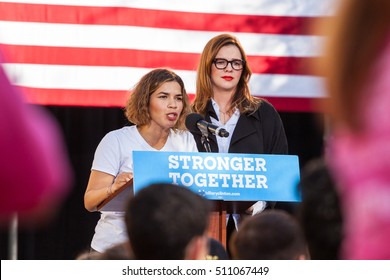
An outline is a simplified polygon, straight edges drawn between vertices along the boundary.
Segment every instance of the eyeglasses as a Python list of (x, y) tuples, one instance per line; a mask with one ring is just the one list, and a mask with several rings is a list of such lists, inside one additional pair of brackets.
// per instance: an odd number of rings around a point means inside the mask
[(236, 59), (229, 61), (225, 59), (220, 58), (216, 58), (213, 62), (216, 68), (221, 70), (225, 69), (228, 65), (230, 63), (233, 69), (236, 70), (242, 70), (245, 64), (245, 61), (243, 60)]

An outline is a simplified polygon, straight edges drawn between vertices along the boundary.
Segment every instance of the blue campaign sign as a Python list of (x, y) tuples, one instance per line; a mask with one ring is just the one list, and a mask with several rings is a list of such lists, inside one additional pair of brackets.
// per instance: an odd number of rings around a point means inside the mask
[(300, 202), (300, 196), (297, 185), (300, 179), (298, 156), (292, 155), (245, 154), (221, 153), (159, 152), (133, 151), (134, 175), (134, 193), (152, 183), (172, 183), (186, 187), (208, 199), (215, 200), (238, 201), (254, 201), (259, 200)]

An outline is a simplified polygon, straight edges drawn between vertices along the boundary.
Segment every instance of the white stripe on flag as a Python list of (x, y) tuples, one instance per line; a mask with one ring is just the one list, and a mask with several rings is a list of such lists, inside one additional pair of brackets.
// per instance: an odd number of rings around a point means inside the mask
[[(200, 53), (207, 42), (211, 38), (222, 32), (216, 32), (196, 31), (124, 26), (60, 24), (46, 23), (12, 22), (0, 21), (0, 41), (4, 44), (47, 46), (80, 47), (108, 48), (138, 49), (190, 53)], [(309, 57), (319, 55), (319, 47), (321, 44), (321, 37), (317, 36), (282, 35), (246, 33), (231, 33), (237, 36), (246, 51), (247, 55), (283, 56), (298, 57)]]
[[(130, 89), (137, 83), (140, 78), (150, 70), (149, 68), (114, 67), (74, 66), (42, 65), (32, 64), (11, 64), (7, 63), (3, 65), (15, 85), (36, 88), (80, 89), (113, 90), (121, 90), (126, 91)], [(253, 95), (275, 97), (301, 97), (310, 98), (325, 97), (322, 89), (322, 79), (310, 76), (294, 75), (262, 75), (254, 74), (251, 79), (250, 85)], [(194, 93), (196, 73), (192, 71), (176, 70), (176, 73), (181, 76), (185, 84), (188, 93)]]
[(31, 0), (11, 1), (8, 0), (0, 2), (35, 4), (61, 5), (84, 6), (109, 7), (122, 7), (165, 10), (188, 12), (211, 13), (242, 14), (252, 15), (291, 16), (300, 16), (315, 17), (329, 15), (333, 14), (335, 4), (338, 1), (332, 0), (251, 0), (196, 0), (192, 1), (174, 0), (100, 0), (96, 1), (86, 0)]

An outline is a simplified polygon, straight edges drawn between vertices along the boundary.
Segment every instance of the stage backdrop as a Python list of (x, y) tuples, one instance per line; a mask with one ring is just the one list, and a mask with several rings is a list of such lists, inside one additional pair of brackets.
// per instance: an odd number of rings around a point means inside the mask
[(146, 0), (101, 0), (97, 1), (83, 0), (27, 0), (22, 1), (0, 1), (0, 46), (6, 60), (4, 67), (15, 85), (22, 88), (28, 101), (35, 104), (49, 105), (96, 106), (123, 106), (128, 92), (141, 77), (152, 68), (163, 67), (173, 68), (184, 79), (187, 91), (193, 97), (197, 64), (199, 55), (207, 41), (217, 34), (228, 32), (237, 36), (245, 48), (253, 75), (250, 82), (253, 95), (265, 97), (280, 111), (314, 111), (313, 101), (325, 97), (321, 78), (312, 74), (307, 64), (319, 55), (323, 38), (309, 29), (316, 18), (331, 16), (335, 0), (212, 0)]
[[(95, 150), (102, 137), (108, 132), (128, 124), (121, 108), (66, 106), (44, 106), (55, 116), (62, 128), (75, 175), (75, 181), (72, 191), (55, 219), (43, 227), (20, 228), (18, 238), (19, 259), (55, 260), (74, 259), (79, 253), (89, 250), (90, 244), (99, 215), (97, 212), (91, 213), (86, 210), (83, 203), (84, 193), (87, 185)], [(299, 156), (300, 166), (304, 167), (309, 160), (319, 157), (322, 153), (324, 131), (318, 125), (317, 114), (305, 112), (280, 112), (285, 127), (288, 140), (290, 154), (295, 154)], [(8, 259), (8, 228), (0, 228), (0, 259)], [(294, 206), (289, 202), (281, 206), (278, 202), (280, 208), (292, 211)]]
[[(97, 0), (27, 0), (23, 1), (0, 1), (0, 49), (5, 58), (4, 67), (15, 85), (21, 88), (29, 102), (46, 106), (58, 120), (62, 128), (75, 173), (75, 184), (72, 192), (55, 220), (44, 228), (19, 229), (19, 259), (74, 259), (76, 255), (88, 249), (99, 214), (85, 211), (83, 200), (95, 149), (100, 140), (108, 131), (119, 128), (127, 123), (120, 108), (124, 105), (127, 93), (141, 76), (152, 68), (169, 67), (178, 72), (183, 78), (189, 93), (193, 94), (195, 90), (195, 72), (201, 50), (210, 38), (223, 32), (232, 33), (239, 38), (248, 54), (248, 61), (254, 73), (251, 80), (252, 94), (268, 98), (281, 113), (289, 144), (289, 153), (299, 155), (301, 168), (308, 161), (321, 155), (323, 143), (323, 130), (318, 127), (317, 113), (313, 112), (312, 102), (325, 96), (321, 86), (321, 79), (311, 73), (306, 64), (320, 55), (323, 37), (310, 31), (310, 24), (318, 18), (331, 16), (334, 9), (332, 0), (185, 0)], [(8, 231), (3, 227), (0, 231), (0, 258), (7, 259)]]

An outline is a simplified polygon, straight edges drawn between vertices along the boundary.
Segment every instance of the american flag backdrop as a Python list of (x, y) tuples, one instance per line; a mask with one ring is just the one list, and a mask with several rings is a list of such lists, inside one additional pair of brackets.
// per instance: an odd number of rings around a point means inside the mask
[(312, 59), (320, 55), (323, 39), (320, 34), (313, 34), (310, 26), (316, 18), (331, 16), (333, 9), (333, 0), (123, 0), (29, 0), (25, 1), (0, 1), (0, 45), (5, 61), (4, 66), (13, 84), (21, 88), (30, 103), (46, 105), (107, 106), (123, 106), (127, 97), (127, 93), (144, 74), (153, 68), (169, 67), (179, 74), (183, 79), (191, 98), (195, 92), (196, 68), (201, 51), (209, 39), (223, 32), (231, 33), (239, 38), (248, 56), (248, 62), (253, 72), (250, 87), (253, 95), (265, 97), (280, 111), (313, 111), (312, 100), (325, 97), (321, 78), (312, 74), (307, 64)]

